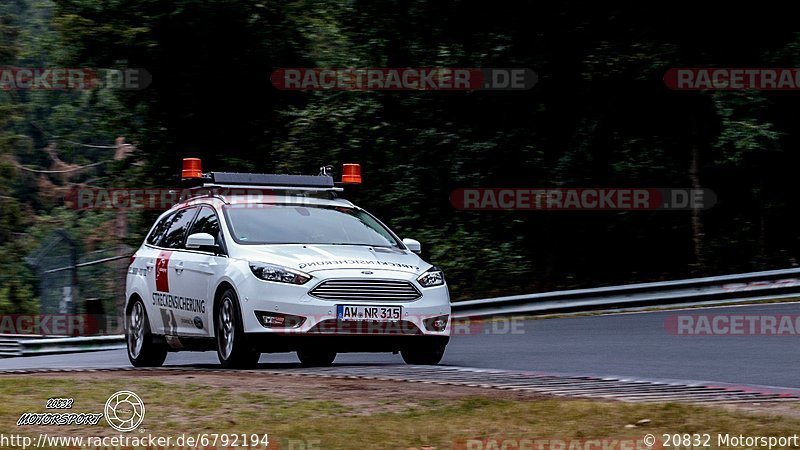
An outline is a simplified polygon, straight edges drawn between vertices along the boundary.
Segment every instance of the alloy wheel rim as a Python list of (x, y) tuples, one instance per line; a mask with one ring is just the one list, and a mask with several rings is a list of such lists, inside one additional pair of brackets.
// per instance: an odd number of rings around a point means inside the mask
[(129, 342), (129, 352), (133, 358), (137, 358), (141, 353), (144, 340), (144, 314), (141, 302), (137, 302), (132, 309), (130, 321)]
[(233, 318), (233, 306), (230, 298), (226, 297), (223, 301), (220, 310), (219, 321), (221, 336), (220, 349), (224, 359), (228, 359), (232, 353), (234, 341)]

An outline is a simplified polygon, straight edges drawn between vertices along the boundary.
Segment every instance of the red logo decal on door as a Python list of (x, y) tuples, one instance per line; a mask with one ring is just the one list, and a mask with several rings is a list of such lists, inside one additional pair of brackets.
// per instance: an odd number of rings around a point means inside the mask
[(172, 251), (161, 251), (156, 261), (155, 272), (156, 290), (160, 292), (169, 292), (168, 267), (170, 256), (171, 258)]

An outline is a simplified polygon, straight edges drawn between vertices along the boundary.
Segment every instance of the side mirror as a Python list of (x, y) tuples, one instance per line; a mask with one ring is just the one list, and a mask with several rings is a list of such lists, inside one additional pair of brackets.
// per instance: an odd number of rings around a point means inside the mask
[(406, 238), (402, 240), (403, 244), (411, 251), (418, 254), (421, 252), (421, 245), (419, 241), (412, 239)]
[(207, 233), (196, 233), (188, 236), (186, 243), (186, 249), (195, 249), (203, 251), (209, 251), (216, 252), (219, 250), (219, 246), (216, 243), (215, 238), (211, 235)]

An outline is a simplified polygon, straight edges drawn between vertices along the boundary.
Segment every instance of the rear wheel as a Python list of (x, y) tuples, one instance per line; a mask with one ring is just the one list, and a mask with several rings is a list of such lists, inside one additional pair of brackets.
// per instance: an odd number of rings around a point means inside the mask
[(141, 299), (136, 298), (130, 308), (126, 317), (126, 340), (129, 360), (134, 367), (158, 367), (164, 364), (167, 353), (166, 345), (160, 343), (154, 342), (154, 338), (150, 331), (149, 322), (144, 304)]
[(435, 343), (428, 345), (417, 345), (401, 350), (402, 359), (408, 364), (413, 365), (435, 365), (439, 363), (443, 357), (446, 345), (437, 343)]
[(238, 298), (232, 289), (227, 289), (222, 295), (216, 313), (215, 328), (217, 339), (217, 350), (219, 361), (224, 368), (252, 368), (256, 366), (261, 355), (250, 342), (244, 332), (238, 302)]
[(336, 352), (324, 350), (316, 350), (304, 349), (302, 350), (298, 350), (297, 354), (302, 366), (307, 367), (321, 367), (330, 366), (337, 356)]

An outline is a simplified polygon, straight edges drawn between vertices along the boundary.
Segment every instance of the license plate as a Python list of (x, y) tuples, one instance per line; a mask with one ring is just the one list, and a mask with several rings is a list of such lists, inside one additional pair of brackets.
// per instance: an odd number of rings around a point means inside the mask
[(396, 321), (401, 320), (402, 306), (381, 306), (359, 305), (337, 305), (337, 316), (340, 321), (377, 321), (381, 322)]

